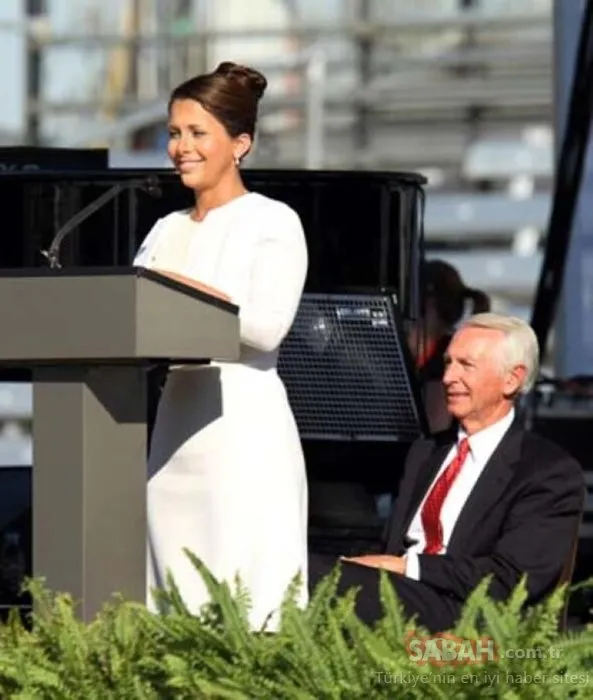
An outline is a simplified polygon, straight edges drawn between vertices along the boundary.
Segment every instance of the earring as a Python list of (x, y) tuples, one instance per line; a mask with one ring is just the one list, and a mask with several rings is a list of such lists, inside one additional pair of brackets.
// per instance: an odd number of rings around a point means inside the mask
[(238, 168), (240, 165), (240, 158), (239, 156), (235, 156), (234, 159), (235, 164)]

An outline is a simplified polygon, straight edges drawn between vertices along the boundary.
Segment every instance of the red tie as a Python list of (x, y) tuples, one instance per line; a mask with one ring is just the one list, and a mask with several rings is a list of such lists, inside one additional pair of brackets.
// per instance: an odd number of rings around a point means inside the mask
[(440, 514), (445, 499), (465, 460), (469, 451), (469, 441), (465, 437), (458, 445), (456, 455), (440, 476), (428, 496), (422, 509), (421, 518), (426, 537), (426, 545), (423, 553), (434, 554), (439, 552), (443, 543), (442, 526), (440, 520)]

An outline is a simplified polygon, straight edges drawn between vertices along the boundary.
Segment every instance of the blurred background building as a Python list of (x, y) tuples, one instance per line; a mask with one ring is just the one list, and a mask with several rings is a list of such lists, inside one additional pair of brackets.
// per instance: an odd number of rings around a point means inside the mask
[(212, 69), (223, 59), (250, 62), (269, 76), (270, 87), (262, 105), (260, 137), (247, 167), (415, 170), (427, 174), (430, 184), (426, 215), (427, 254), (443, 256), (458, 266), (467, 282), (494, 294), (499, 304), (525, 315), (541, 266), (540, 247), (548, 217), (553, 161), (552, 112), (552, 0), (290, 0), (80, 0), (4, 0), (0, 9), (0, 60), (11, 67), (0, 123), (0, 137), (5, 142), (68, 146), (109, 146), (113, 167), (165, 166), (165, 105), (170, 88), (188, 76)]
[[(478, 287), (493, 295), (495, 308), (528, 317), (542, 262), (542, 246), (550, 208), (554, 160), (553, 117), (553, 0), (229, 0), (2, 0), (0, 7), (0, 61), (5, 68), (0, 115), (0, 144), (32, 144), (56, 146), (108, 146), (112, 167), (165, 167), (166, 103), (171, 87), (192, 75), (213, 69), (222, 59), (250, 63), (269, 76), (269, 88), (262, 105), (259, 139), (246, 167), (279, 168), (414, 170), (429, 178), (425, 225), (427, 256), (444, 258), (457, 266), (468, 285)], [(15, 415), (30, 388), (23, 386), (13, 397)], [(22, 459), (30, 464), (26, 445)]]

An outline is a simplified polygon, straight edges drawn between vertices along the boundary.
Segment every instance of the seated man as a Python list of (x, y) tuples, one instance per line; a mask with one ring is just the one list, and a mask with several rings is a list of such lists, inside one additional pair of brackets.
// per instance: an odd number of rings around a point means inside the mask
[[(553, 592), (570, 557), (584, 502), (585, 484), (582, 469), (576, 461), (555, 444), (535, 434), (524, 431), (515, 419), (514, 401), (532, 387), (538, 373), (538, 343), (532, 328), (521, 320), (492, 313), (474, 315), (454, 334), (445, 356), (446, 367), (443, 379), (448, 410), (459, 425), (452, 431), (416, 441), (409, 451), (398, 496), (394, 505), (385, 554), (342, 558), (341, 592), (360, 585), (356, 614), (369, 624), (382, 616), (378, 585), (380, 568), (386, 570), (408, 616), (416, 615), (418, 623), (435, 632), (453, 627), (469, 594), (486, 575), (493, 574), (490, 596), (500, 600), (508, 596), (526, 573), (529, 603), (535, 603)], [(334, 558), (311, 554), (310, 577), (312, 587), (338, 563)]]

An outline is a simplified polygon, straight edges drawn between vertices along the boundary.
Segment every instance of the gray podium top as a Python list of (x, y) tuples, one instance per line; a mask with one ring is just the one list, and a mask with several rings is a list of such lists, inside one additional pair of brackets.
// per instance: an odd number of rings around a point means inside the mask
[(157, 271), (132, 267), (128, 268), (72, 268), (53, 270), (47, 268), (0, 270), (0, 327), (3, 333), (0, 348), (0, 365), (36, 366), (77, 363), (94, 364), (129, 362), (157, 362), (190, 363), (208, 359), (237, 360), (240, 352), (238, 307)]

